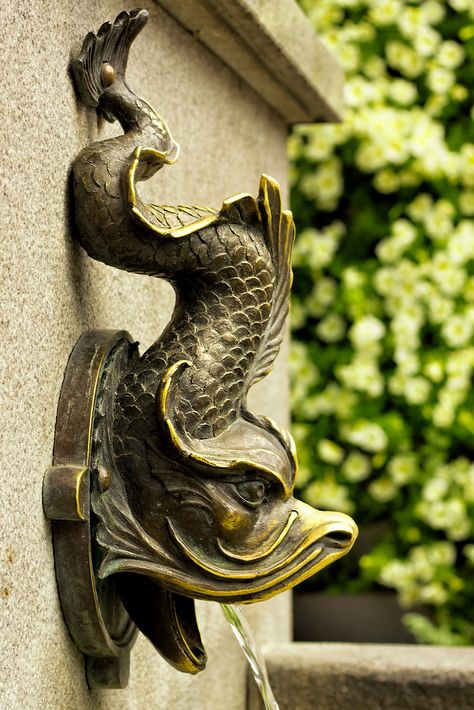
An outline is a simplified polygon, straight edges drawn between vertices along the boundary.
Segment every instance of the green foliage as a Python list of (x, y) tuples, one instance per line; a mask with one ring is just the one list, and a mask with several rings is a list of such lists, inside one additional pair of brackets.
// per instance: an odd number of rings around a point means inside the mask
[(301, 457), (297, 485), (303, 498), (315, 506), (352, 513), (362, 527), (385, 520), (385, 532), (376, 546), (357, 563), (348, 561), (313, 580), (329, 589), (357, 590), (381, 585), (396, 589), (404, 606), (423, 605), (429, 615), (407, 614), (406, 622), (420, 640), (430, 643), (474, 643), (474, 543), (474, 394), (471, 387), (474, 356), (474, 111), (471, 100), (474, 81), (474, 6), (471, 0), (300, 0), (320, 36), (338, 58), (346, 71), (345, 103), (348, 111), (342, 124), (297, 126), (289, 139), (293, 187), (292, 202), (298, 229), (292, 314), (293, 342), (292, 353), (294, 433)]

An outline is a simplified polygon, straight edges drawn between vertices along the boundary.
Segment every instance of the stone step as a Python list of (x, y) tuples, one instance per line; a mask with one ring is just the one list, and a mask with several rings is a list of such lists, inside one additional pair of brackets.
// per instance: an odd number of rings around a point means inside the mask
[[(394, 644), (291, 643), (263, 647), (272, 687), (281, 710), (474, 710), (474, 647), (442, 647)], [(253, 680), (249, 684), (249, 710), (259, 710), (263, 707)]]

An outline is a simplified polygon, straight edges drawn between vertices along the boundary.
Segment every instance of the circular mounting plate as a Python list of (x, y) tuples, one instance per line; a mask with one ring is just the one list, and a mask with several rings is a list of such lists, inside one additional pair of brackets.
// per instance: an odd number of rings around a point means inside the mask
[(56, 575), (62, 610), (69, 632), (77, 647), (86, 657), (87, 679), (90, 687), (122, 688), (127, 685), (129, 673), (129, 654), (136, 637), (137, 630), (127, 613), (116, 589), (113, 576), (103, 582), (97, 577), (98, 555), (93, 544), (94, 521), (90, 504), (92, 486), (104, 486), (104, 470), (98, 473), (94, 458), (94, 436), (97, 420), (105, 417), (99, 411), (99, 404), (112, 369), (116, 374), (126, 367), (132, 349), (132, 337), (125, 331), (98, 330), (85, 332), (74, 347), (66, 368), (58, 406), (52, 467), (46, 472), (43, 488), (43, 503), (46, 516), (52, 520), (53, 541)]

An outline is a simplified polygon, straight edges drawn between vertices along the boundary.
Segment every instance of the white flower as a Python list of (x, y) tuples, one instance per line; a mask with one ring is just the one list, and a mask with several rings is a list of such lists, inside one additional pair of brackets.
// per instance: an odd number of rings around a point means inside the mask
[(404, 393), (406, 400), (412, 404), (422, 404), (426, 402), (430, 393), (431, 387), (430, 383), (424, 378), (419, 376), (407, 379), (404, 389)]
[(319, 231), (313, 228), (306, 228), (299, 234), (295, 244), (293, 264), (300, 266), (308, 266), (315, 271), (319, 271), (323, 267), (330, 263), (338, 246), (339, 240), (344, 232), (344, 226), (340, 222), (336, 220), (323, 230)]
[(455, 82), (455, 76), (453, 72), (447, 69), (440, 67), (435, 67), (429, 71), (427, 77), (427, 86), (435, 93), (442, 94), (446, 94)]
[(424, 193), (420, 193), (407, 208), (407, 212), (411, 218), (419, 222), (423, 222), (430, 212), (432, 208), (433, 202), (431, 195)]
[(447, 318), (451, 315), (454, 309), (454, 305), (451, 300), (436, 294), (430, 295), (428, 300), (429, 316), (430, 321), (435, 324), (439, 324), (445, 322)]
[(308, 503), (318, 508), (336, 510), (347, 513), (351, 513), (355, 505), (349, 499), (348, 489), (344, 486), (340, 485), (333, 479), (324, 479), (326, 480), (312, 482), (305, 490), (303, 496)]
[(402, 33), (409, 38), (415, 38), (423, 27), (425, 22), (420, 8), (416, 7), (405, 7), (398, 17), (398, 24)]
[(434, 581), (420, 588), (419, 598), (421, 602), (438, 606), (445, 604), (449, 597), (447, 590), (442, 586), (440, 582)]
[(459, 12), (463, 12), (469, 10), (471, 7), (471, 0), (448, 0), (448, 2), (451, 6), (452, 7)]
[(406, 347), (406, 343), (402, 340), (402, 346), (395, 349), (394, 360), (398, 366), (398, 372), (403, 375), (403, 379), (400, 383), (401, 388), (397, 394), (404, 394), (408, 391), (413, 380), (414, 379), (409, 377), (419, 371), (420, 364), (418, 356), (416, 351)]
[(371, 353), (368, 354), (364, 353), (357, 353), (349, 365), (340, 366), (336, 368), (336, 375), (346, 386), (356, 390), (367, 392), (371, 397), (378, 397), (383, 393), (384, 387), (384, 379), (378, 367), (377, 362)]
[(474, 187), (474, 144), (466, 143), (460, 148), (460, 154), (461, 162), (460, 166), (461, 172), (461, 177), (465, 185), (469, 187)]
[(362, 272), (358, 271), (356, 267), (351, 266), (345, 268), (342, 274), (342, 278), (345, 286), (349, 289), (354, 289), (359, 288), (364, 285), (365, 281), (365, 276)]
[(304, 155), (311, 160), (318, 162), (329, 158), (331, 154), (333, 146), (323, 134), (313, 134), (308, 141), (308, 142), (304, 149)]
[(389, 41), (386, 46), (386, 51), (387, 63), (394, 68), (397, 69), (408, 78), (414, 78), (420, 75), (424, 67), (424, 62), (421, 56), (418, 55), (415, 50), (403, 43), (395, 40), (396, 41)]
[(380, 575), (379, 581), (383, 584), (387, 586), (398, 588), (410, 582), (411, 578), (408, 565), (400, 560), (396, 559), (394, 560), (390, 560), (383, 568)]
[(393, 238), (387, 238), (380, 241), (377, 245), (375, 250), (378, 258), (383, 262), (390, 263), (397, 261), (405, 249), (404, 245)]
[(388, 471), (395, 484), (399, 486), (404, 485), (413, 480), (417, 472), (417, 464), (415, 456), (412, 454), (399, 454), (392, 457), (388, 464)]
[(331, 3), (326, 3), (322, 2), (312, 7), (309, 16), (316, 27), (321, 30), (327, 27), (332, 27), (343, 19), (343, 14), (341, 8)]
[(474, 347), (468, 347), (449, 354), (447, 359), (446, 370), (449, 376), (457, 376), (461, 375), (470, 376), (471, 368), (474, 367)]
[(390, 327), (398, 341), (403, 344), (405, 348), (412, 348), (418, 344), (418, 336), (422, 321), (422, 320), (418, 314), (407, 311), (402, 311), (395, 317), (391, 321)]
[(442, 42), (436, 57), (441, 66), (450, 69), (457, 68), (463, 61), (465, 57), (465, 51), (461, 44), (451, 40), (447, 40)]
[(336, 342), (342, 339), (345, 334), (345, 322), (342, 317), (335, 313), (331, 313), (322, 320), (319, 323), (316, 327), (316, 332), (320, 339), (326, 342)]
[(344, 450), (334, 442), (328, 439), (323, 439), (319, 441), (317, 447), (317, 451), (320, 458), (324, 461), (328, 463), (336, 465), (341, 463), (344, 457)]
[(385, 151), (382, 146), (366, 141), (361, 144), (356, 152), (355, 159), (357, 165), (363, 172), (372, 172), (384, 166), (387, 162)]
[(342, 470), (346, 479), (352, 482), (358, 482), (366, 479), (370, 475), (371, 469), (370, 462), (368, 457), (358, 452), (351, 452), (347, 457), (342, 467)]
[(466, 545), (463, 548), (463, 552), (464, 554), (471, 564), (474, 564), (474, 544), (471, 543)]
[(342, 166), (339, 158), (334, 157), (321, 164), (313, 177), (312, 186), (314, 197), (319, 206), (323, 209), (333, 209), (338, 199), (342, 193), (343, 186), (342, 173)]
[(447, 531), (447, 535), (451, 540), (456, 541), (465, 540), (471, 536), (471, 523), (468, 517), (466, 515), (463, 519), (453, 523)]
[(424, 57), (432, 57), (439, 45), (441, 40), (441, 35), (432, 28), (428, 26), (421, 27), (415, 38), (414, 46), (417, 52)]
[(421, 12), (423, 18), (427, 23), (435, 25), (441, 22), (445, 15), (445, 9), (441, 3), (436, 0), (424, 0), (421, 6)]
[[(334, 47), (334, 50), (343, 68), (347, 72), (354, 72), (359, 67), (360, 61), (360, 50), (356, 45), (348, 43)], [(327, 34), (323, 37), (326, 38)]]
[(339, 220), (335, 220), (324, 229), (324, 233), (331, 237), (335, 240), (338, 241), (346, 234), (347, 228), (345, 224)]
[(317, 383), (320, 375), (318, 369), (309, 356), (306, 346), (302, 343), (298, 341), (293, 341), (290, 349), (289, 362), (290, 370), (293, 380), (292, 397), (292, 401), (296, 403), (305, 398), (308, 388)]
[(463, 102), (469, 97), (469, 93), (468, 89), (464, 86), (459, 84), (455, 84), (452, 88), (450, 94), (453, 100), (457, 102)]
[(417, 97), (418, 92), (415, 84), (403, 79), (394, 79), (390, 84), (389, 91), (389, 95), (392, 100), (401, 105), (405, 106), (413, 104)]
[(422, 498), (431, 503), (435, 501), (442, 500), (446, 495), (449, 489), (449, 485), (448, 481), (444, 478), (440, 477), (433, 477), (425, 484), (422, 490)]
[(366, 80), (360, 76), (355, 76), (345, 83), (344, 94), (345, 104), (350, 107), (358, 107), (363, 106), (375, 100), (376, 96), (375, 84)]
[(424, 374), (431, 380), (436, 383), (438, 383), (442, 381), (444, 377), (444, 372), (443, 367), (440, 361), (436, 360), (431, 360), (427, 362), (423, 369)]
[(386, 168), (379, 171), (374, 177), (373, 184), (376, 189), (383, 194), (389, 194), (398, 190), (401, 183), (399, 175), (389, 168)]
[(464, 214), (468, 216), (474, 215), (474, 191), (464, 191), (466, 192), (461, 192), (458, 198), (460, 211)]
[(357, 446), (369, 452), (377, 452), (382, 451), (388, 446), (388, 438), (381, 426), (374, 422), (370, 422), (366, 420), (359, 420), (350, 425), (344, 425), (341, 429), (341, 433), (344, 439)]
[(375, 3), (373, 3), (369, 11), (369, 18), (375, 25), (382, 26), (390, 25), (395, 23), (402, 9), (402, 3), (398, 0), (379, 0)]
[(376, 500), (380, 502), (387, 502), (393, 499), (396, 495), (398, 491), (397, 486), (388, 478), (380, 478), (370, 483), (368, 487), (369, 494)]
[(457, 264), (463, 264), (474, 258), (474, 223), (469, 220), (462, 220), (458, 225), (447, 246), (447, 252), (452, 263)]
[(396, 219), (392, 226), (392, 230), (394, 237), (402, 243), (406, 247), (410, 245), (414, 240), (417, 233), (416, 229), (412, 223), (406, 219)]
[(349, 337), (351, 341), (356, 348), (362, 349), (367, 346), (377, 342), (385, 336), (386, 329), (382, 321), (372, 315), (368, 315), (360, 318), (354, 323), (349, 332)]
[(450, 296), (454, 296), (460, 293), (463, 289), (465, 281), (467, 275), (464, 269), (453, 265), (449, 253), (444, 251), (439, 251), (434, 257), (431, 264), (430, 273), (432, 278), (438, 285), (441, 290), (446, 294)]
[(432, 416), (432, 420), (435, 426), (442, 428), (447, 428), (453, 425), (455, 413), (453, 406), (447, 402), (439, 402), (433, 409)]
[(377, 291), (382, 295), (386, 295), (393, 291), (396, 287), (397, 283), (397, 279), (394, 270), (390, 268), (381, 268), (375, 273), (374, 278), (374, 285)]
[(442, 565), (451, 566), (455, 564), (457, 554), (455, 545), (448, 541), (441, 541), (431, 544), (429, 547), (428, 552), (430, 560), (434, 565)]
[(337, 288), (337, 283), (335, 280), (328, 277), (322, 277), (315, 284), (311, 297), (315, 302), (324, 306), (328, 306), (332, 304), (336, 298)]
[(436, 207), (425, 217), (424, 222), (428, 235), (434, 240), (442, 240), (449, 236), (453, 228), (452, 215)]
[(466, 344), (471, 338), (473, 331), (473, 323), (468, 320), (465, 316), (458, 314), (453, 314), (442, 327), (441, 332), (442, 336), (447, 344), (451, 347), (458, 347)]
[(377, 56), (373, 55), (367, 59), (364, 64), (363, 69), (366, 76), (372, 79), (378, 79), (385, 76), (385, 72), (386, 68), (383, 59)]

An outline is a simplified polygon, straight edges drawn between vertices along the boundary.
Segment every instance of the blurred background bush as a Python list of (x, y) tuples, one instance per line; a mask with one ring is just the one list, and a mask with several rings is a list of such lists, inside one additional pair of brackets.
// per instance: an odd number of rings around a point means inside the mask
[(292, 319), (293, 432), (301, 455), (297, 484), (301, 497), (317, 507), (352, 513), (363, 530), (378, 524), (377, 543), (368, 554), (319, 574), (309, 583), (326, 591), (360, 591), (383, 587), (395, 588), (404, 607), (422, 604), (427, 613), (408, 613), (404, 619), (419, 641), (444, 644), (474, 644), (474, 396), (471, 383), (474, 364), (474, 0), (421, 0), (300, 0), (321, 38), (338, 58), (346, 73), (344, 122), (339, 125), (296, 126), (288, 142), (292, 164), (292, 205), (298, 227)]

